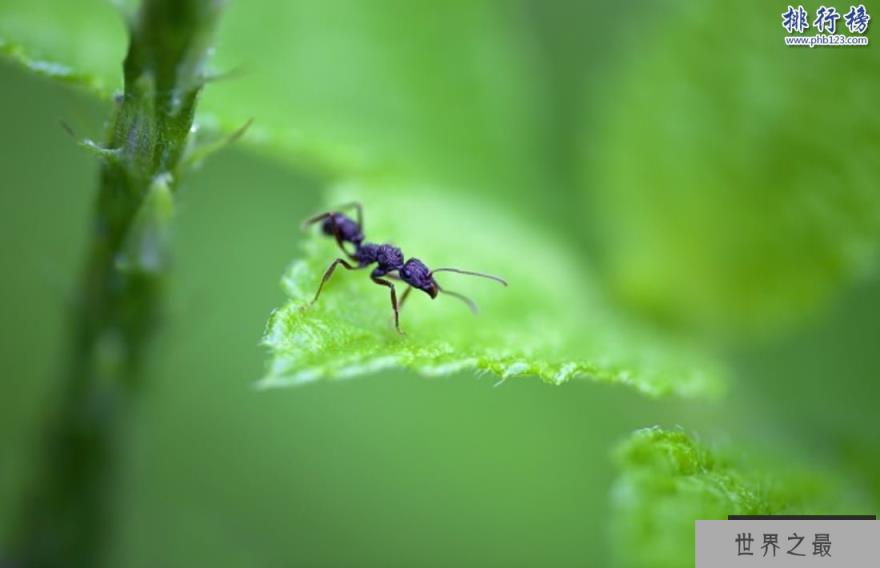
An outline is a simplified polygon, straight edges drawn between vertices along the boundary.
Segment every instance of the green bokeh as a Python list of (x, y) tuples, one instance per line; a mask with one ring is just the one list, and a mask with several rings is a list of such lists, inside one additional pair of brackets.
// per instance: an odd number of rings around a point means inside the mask
[[(642, 28), (633, 49), (622, 50), (607, 82), (597, 89), (601, 103), (587, 108), (597, 128), (583, 131), (581, 166), (610, 287), (630, 305), (663, 321), (726, 337), (768, 335), (796, 325), (825, 307), (841, 286), (875, 271), (880, 224), (880, 192), (877, 181), (880, 126), (875, 103), (880, 87), (877, 48), (796, 48), (783, 45), (782, 9), (759, 9), (747, 3), (705, 2), (671, 5)], [(809, 2), (805, 7), (812, 15), (821, 2)], [(838, 33), (847, 31), (841, 18)]]

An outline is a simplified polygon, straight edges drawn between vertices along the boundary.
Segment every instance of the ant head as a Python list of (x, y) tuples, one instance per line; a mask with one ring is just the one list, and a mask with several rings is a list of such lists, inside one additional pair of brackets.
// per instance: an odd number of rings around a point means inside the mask
[(423, 291), (429, 295), (432, 299), (436, 298), (440, 290), (431, 273), (427, 266), (418, 259), (412, 258), (407, 261), (399, 271), (401, 279), (413, 287)]
[(457, 298), (464, 302), (473, 313), (477, 314), (477, 305), (468, 297), (453, 291), (441, 288), (434, 279), (433, 275), (437, 272), (446, 271), (493, 280), (507, 287), (507, 282), (501, 278), (492, 275), (453, 268), (441, 268), (430, 270), (419, 259), (409, 259), (399, 271), (401, 279), (410, 285), (425, 292), (430, 295), (433, 300), (440, 292)]

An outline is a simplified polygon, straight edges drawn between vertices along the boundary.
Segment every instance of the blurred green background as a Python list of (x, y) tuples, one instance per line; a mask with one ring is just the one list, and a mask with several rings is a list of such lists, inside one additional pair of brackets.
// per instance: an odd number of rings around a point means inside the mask
[[(779, 19), (784, 5), (748, 6), (712, 1), (696, 7), (634, 3), (458, 3), (416, 10), (390, 1), (367, 7), (297, 3), (291, 8), (234, 2), (219, 33), (218, 56), (222, 64), (245, 63), (244, 75), (208, 87), (206, 109), (230, 109), (222, 123), (256, 117), (254, 140), (224, 151), (185, 178), (174, 233), (175, 262), (166, 317), (135, 414), (119, 496), (112, 566), (602, 566), (618, 557), (610, 538), (612, 449), (636, 427), (681, 425), (711, 439), (730, 439), (742, 452), (775, 453), (815, 468), (834, 468), (880, 497), (880, 462), (875, 420), (880, 394), (880, 283), (873, 268), (880, 218), (877, 48), (785, 49)], [(713, 403), (646, 399), (629, 390), (579, 381), (555, 388), (530, 380), (496, 382), (467, 373), (430, 381), (399, 372), (280, 391), (255, 391), (266, 358), (258, 343), (267, 315), (283, 301), (277, 278), (297, 252), (298, 221), (321, 206), (327, 167), (359, 169), (362, 156), (385, 176), (430, 180), (485, 197), (570, 241), (622, 308), (664, 327), (704, 337), (734, 369), (729, 396)], [(66, 337), (64, 312), (75, 290), (95, 191), (97, 166), (57, 125), (60, 118), (95, 137), (109, 114), (108, 104), (5, 63), (0, 66), (0, 224), (3, 380), (0, 384), (0, 534), (8, 534), (51, 401)], [(121, 60), (118, 40), (89, 60)], [(294, 150), (318, 136), (320, 150), (301, 159)], [(277, 125), (285, 121), (304, 126), (295, 136)]]

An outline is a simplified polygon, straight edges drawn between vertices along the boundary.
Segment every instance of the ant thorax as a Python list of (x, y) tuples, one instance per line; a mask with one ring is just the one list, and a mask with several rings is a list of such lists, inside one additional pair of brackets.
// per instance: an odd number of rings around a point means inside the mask
[(398, 248), (389, 244), (385, 244), (379, 245), (370, 243), (366, 243), (358, 247), (354, 255), (360, 266), (366, 266), (373, 263), (378, 264), (377, 270), (381, 273), (387, 273), (401, 268), (404, 263), (404, 257), (402, 251)]
[(400, 269), (404, 263), (404, 256), (401, 249), (389, 244), (384, 244), (378, 246), (376, 261), (381, 269), (388, 271)]
[(368, 243), (366, 243), (359, 246), (353, 255), (354, 259), (358, 261), (359, 266), (364, 267), (376, 262), (377, 258), (379, 245)]

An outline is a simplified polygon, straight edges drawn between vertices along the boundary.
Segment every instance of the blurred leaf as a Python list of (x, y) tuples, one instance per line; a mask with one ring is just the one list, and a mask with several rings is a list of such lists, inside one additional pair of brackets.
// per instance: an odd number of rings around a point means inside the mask
[(342, 171), (396, 173), (410, 178), (443, 180), (452, 188), (461, 184), (517, 188), (532, 179), (534, 85), (529, 79), (528, 37), (510, 6), (492, 1), (456, 0), (417, 6), (404, 0), (313, 2), (261, 2), (233, 3), (220, 31), (219, 65), (242, 69), (243, 77), (210, 90), (204, 104), (233, 118), (233, 124), (256, 115), (255, 127), (270, 137), (286, 158), (317, 147)]
[[(880, 120), (875, 108), (880, 86), (877, 48), (785, 48), (779, 8), (757, 9), (750, 4), (714, 1), (671, 5), (645, 26), (604, 86), (604, 101), (596, 111), (601, 128), (587, 132), (593, 153), (587, 177), (592, 210), (597, 222), (613, 287), (628, 302), (663, 319), (725, 334), (776, 331), (815, 312), (840, 286), (875, 266), (880, 232), (880, 160)], [(819, 3), (811, 2), (806, 9), (814, 11)]]
[[(222, 78), (205, 91), (199, 109), (201, 126), (231, 132), (252, 117), (255, 125), (244, 139), (287, 161), (336, 175), (394, 175), (402, 179), (441, 182), (450, 188), (477, 186), (509, 192), (537, 184), (539, 160), (532, 159), (539, 143), (533, 132), (535, 82), (530, 80), (529, 36), (522, 30), (514, 8), (497, 2), (462, 0), (419, 6), (399, 0), (320, 2), (281, 2), (274, 0), (256, 0), (249, 2), (230, 2), (219, 31), (214, 67)], [(86, 86), (107, 95), (121, 86), (121, 65), (125, 50), (124, 17), (105, 0), (7, 0), (0, 10), (0, 50), (32, 70)], [(136, 2), (125, 0), (126, 12)]]
[(106, 0), (86, 0), (82, 2), (66, 2), (59, 0), (6, 0), (0, 8), (0, 53), (36, 73), (85, 87), (105, 97), (122, 88), (122, 64), (127, 47), (126, 31), (122, 15)]
[(617, 450), (617, 461), (621, 472), (612, 490), (614, 548), (622, 566), (644, 568), (677, 568), (694, 564), (694, 520), (726, 519), (729, 514), (751, 515), (776, 514), (855, 514), (868, 504), (851, 485), (829, 475), (777, 465), (768, 472), (718, 450), (708, 449), (683, 431), (669, 431), (654, 427), (637, 431)]
[(497, 208), (474, 199), (466, 200), (408, 187), (406, 192), (360, 186), (346, 188), (332, 203), (361, 199), (365, 205), (365, 226), (368, 239), (399, 244), (408, 258), (415, 255), (431, 267), (451, 266), (497, 274), (511, 282), (508, 289), (493, 282), (449, 273), (437, 276), (441, 285), (475, 298), (482, 311), (476, 320), (462, 303), (442, 293), (434, 303), (422, 292), (414, 291), (400, 315), (404, 338), (394, 332), (388, 291), (370, 282), (367, 272), (337, 271), (314, 306), (307, 307), (327, 266), (340, 254), (332, 239), (317, 235), (306, 242), (304, 258), (294, 262), (284, 277), (283, 285), (291, 300), (271, 316), (264, 339), (274, 357), (263, 387), (290, 385), (325, 378), (343, 378), (393, 367), (408, 368), (427, 376), (449, 374), (466, 368), (488, 372), (501, 379), (519, 376), (537, 376), (550, 383), (561, 383), (576, 377), (630, 385), (647, 394), (710, 395), (720, 391), (720, 372), (715, 364), (683, 345), (621, 320), (597, 294), (590, 275), (568, 248)]

